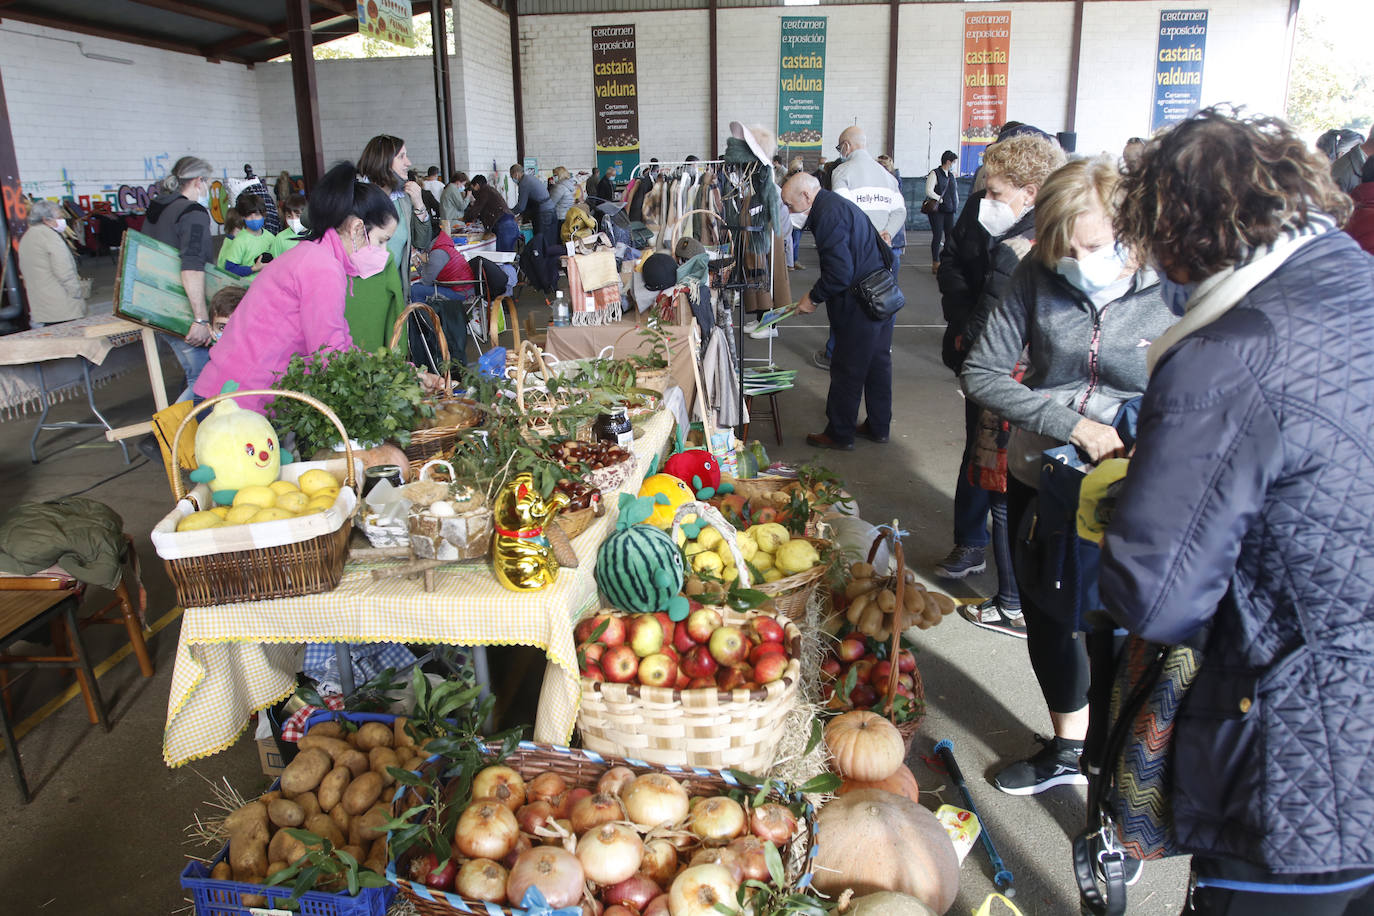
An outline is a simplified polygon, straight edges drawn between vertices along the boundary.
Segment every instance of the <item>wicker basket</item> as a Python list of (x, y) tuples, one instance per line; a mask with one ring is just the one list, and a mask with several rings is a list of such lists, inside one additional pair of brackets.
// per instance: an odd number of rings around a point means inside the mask
[(590, 507), (582, 509), (569, 511), (560, 511), (555, 520), (566, 536), (570, 539), (575, 538), (586, 531), (597, 518), (604, 513)]
[[(490, 553), (494, 528), (493, 510), (484, 498), (480, 506), (461, 511), (451, 516), (435, 516), (412, 509), (407, 521), (411, 549), (417, 557), (453, 562), (483, 559)], [(441, 458), (430, 461), (421, 467), (417, 476), (420, 481), (428, 480), (425, 474), (431, 467), (441, 466), (447, 469), (450, 481), (457, 479), (452, 466)]]
[[(777, 611), (797, 623), (805, 622), (807, 605), (825, 577), (827, 564), (821, 563), (805, 571), (770, 582), (761, 581), (755, 584), (754, 588), (770, 596)], [(809, 541), (821, 556), (832, 547), (830, 542), (819, 538), (803, 536), (799, 539)]]
[(750, 588), (751, 580), (746, 563), (738, 547), (737, 532), (715, 507), (703, 502), (690, 501), (680, 505), (675, 512), (669, 531), (674, 538), (682, 526), (684, 518), (689, 515), (695, 515), (698, 521), (712, 526), (721, 534), (723, 543), (727, 545), (733, 558), (738, 577), (737, 583), (739, 588)]
[(665, 367), (658, 368), (637, 368), (635, 374), (635, 387), (655, 391), (660, 393), (664, 392), (671, 382), (671, 373), (669, 368)]
[[(904, 606), (906, 565), (901, 540), (893, 533), (898, 527), (895, 522), (890, 529), (882, 529), (871, 545), (867, 557), (867, 563), (872, 564), (883, 542), (888, 540), (895, 567), (895, 611), (889, 659), (896, 660), (901, 649), (901, 637), (904, 630)], [(918, 667), (913, 670), (913, 694), (921, 706), (917, 715), (908, 721), (895, 724), (903, 739), (906, 752), (909, 756), (916, 733), (925, 715), (925, 697), (923, 683)], [(900, 672), (895, 662), (890, 667), (888, 688), (885, 701), (878, 711), (890, 720), (896, 695), (895, 689)]]
[[(597, 779), (613, 766), (626, 766), (638, 773), (658, 772), (670, 774), (694, 797), (719, 795), (747, 788), (727, 772), (694, 767), (688, 769), (657, 765), (641, 760), (604, 756), (580, 749), (521, 742), (518, 748), (504, 760), (503, 764), (517, 770), (526, 781), (543, 772), (552, 772), (562, 777), (570, 787), (594, 789)], [(479, 916), (523, 916), (527, 911), (514, 907), (466, 900), (455, 894), (430, 889), (407, 879), (409, 860), (409, 855), (389, 863), (386, 876), (422, 916), (451, 916), (458, 913)], [(794, 886), (809, 886), (818, 850), (817, 820), (813, 806), (802, 797), (780, 797), (775, 786), (771, 800), (802, 801), (805, 809), (788, 847), (781, 850), (788, 877)], [(399, 815), (417, 801), (413, 791), (401, 788), (393, 798), (393, 812)]]
[(783, 490), (789, 486), (797, 484), (796, 478), (773, 475), (760, 475), (753, 478), (729, 478), (728, 482), (732, 484), (735, 492), (747, 499), (751, 499)]
[[(459, 433), (480, 423), (481, 419), (478, 414), (473, 422), (459, 426), (436, 427), (412, 431), (410, 443), (403, 451), (413, 467), (450, 448), (457, 440)], [(447, 399), (430, 403), (435, 407), (452, 400), (459, 401), (476, 406), (474, 402), (449, 398), (453, 388), (452, 374), (449, 365), (451, 358), (449, 347), (439, 317), (432, 307), (424, 303), (413, 303), (406, 307), (395, 322), (389, 346), (394, 349), (407, 329), (409, 316), (416, 311), (427, 312), (439, 344), (441, 360), (445, 365), (443, 390)]]
[[(800, 679), (801, 632), (792, 622), (784, 620), (790, 659), (784, 678), (753, 690), (675, 689), (583, 680), (578, 725), (584, 748), (601, 753), (622, 755), (670, 766), (703, 766), (713, 768), (735, 768), (762, 773), (770, 769), (786, 723), (787, 715), (796, 702)], [(722, 619), (739, 625), (762, 612), (738, 613), (722, 608)]]
[[(199, 607), (253, 600), (300, 596), (328, 591), (338, 586), (345, 563), (352, 526), (351, 502), (334, 530), (280, 545), (205, 554), (200, 556), (163, 558), (182, 607)], [(253, 390), (218, 395), (201, 403), (205, 409), (234, 396), (266, 396), (299, 400), (321, 412), (331, 421), (345, 445), (346, 467), (344, 487), (356, 489), (356, 468), (349, 437), (337, 416), (325, 403), (307, 395), (291, 391)], [(172, 467), (178, 467), (177, 448), (185, 428), (197, 412), (187, 412), (172, 439)], [(179, 473), (171, 478), (177, 503), (187, 495)], [(284, 521), (261, 523), (267, 525), (288, 524)]]

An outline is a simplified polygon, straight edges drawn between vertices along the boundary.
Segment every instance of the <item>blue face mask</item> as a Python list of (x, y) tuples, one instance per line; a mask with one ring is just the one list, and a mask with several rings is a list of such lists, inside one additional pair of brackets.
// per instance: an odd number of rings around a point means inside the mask
[(1161, 274), (1160, 285), (1160, 292), (1165, 304), (1174, 315), (1181, 317), (1185, 314), (1188, 301), (1196, 289), (1197, 283), (1180, 284), (1171, 280), (1165, 275)]
[(251, 217), (246, 219), (245, 220), (245, 227), (249, 230), (254, 231), (258, 231), (262, 230), (265, 224), (265, 217)]

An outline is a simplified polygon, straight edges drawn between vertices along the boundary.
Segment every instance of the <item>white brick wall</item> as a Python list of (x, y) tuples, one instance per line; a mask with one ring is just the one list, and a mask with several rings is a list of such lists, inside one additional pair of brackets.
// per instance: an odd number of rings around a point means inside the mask
[[(462, 134), (463, 140), (456, 140), (459, 167), (469, 172), (490, 171), (493, 157), (504, 171), (515, 159), (514, 95), (511, 74), (510, 22), (504, 13), (478, 0), (459, 0), (454, 11), (460, 60), (451, 62), (456, 81), (458, 70), (462, 72), (462, 86), (456, 88), (454, 109), (455, 135)], [(527, 86), (524, 93), (527, 100), (532, 96)]]
[[(24, 191), (53, 199), (67, 197), (117, 201), (120, 186), (144, 188), (165, 175), (177, 158), (190, 153), (211, 161), (219, 175), (241, 176), (245, 161), (263, 169), (264, 147), (255, 74), (243, 66), (225, 63), (213, 64), (195, 57), (5, 20), (0, 32), (0, 67)], [(88, 59), (71, 43), (78, 38), (86, 51), (135, 61), (130, 65)]]

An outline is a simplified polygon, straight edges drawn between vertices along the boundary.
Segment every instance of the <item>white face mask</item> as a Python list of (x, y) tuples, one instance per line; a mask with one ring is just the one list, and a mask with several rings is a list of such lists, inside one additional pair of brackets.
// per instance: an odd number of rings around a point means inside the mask
[(800, 213), (794, 212), (790, 213), (789, 217), (791, 225), (798, 230), (804, 229), (809, 217), (809, 211)]
[(288, 220), (288, 225), (292, 231), (299, 235), (304, 233), (304, 228), (302, 220), (299, 218), (292, 218)]
[(983, 198), (979, 205), (978, 221), (992, 237), (999, 238), (1011, 230), (1017, 221), (1018, 217), (1009, 205), (1003, 202), (989, 198)]
[(1120, 277), (1126, 265), (1126, 255), (1119, 245), (1113, 244), (1099, 248), (1080, 259), (1065, 257), (1061, 258), (1056, 269), (1069, 283), (1085, 293), (1091, 295), (1109, 287)]
[(201, 193), (197, 199), (199, 204), (209, 210), (210, 202), (210, 196), (208, 183), (204, 185), (203, 184)]
[(65, 218), (57, 218), (55, 221), (55, 228), (58, 233), (64, 233), (67, 227), (67, 222)]

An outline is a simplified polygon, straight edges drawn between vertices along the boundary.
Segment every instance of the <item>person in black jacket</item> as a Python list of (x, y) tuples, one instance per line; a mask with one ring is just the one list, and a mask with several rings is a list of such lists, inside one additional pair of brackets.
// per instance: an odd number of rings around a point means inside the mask
[[(807, 435), (807, 443), (815, 447), (852, 450), (856, 434), (880, 443), (888, 440), (891, 420), (891, 348), (895, 315), (882, 322), (870, 320), (858, 303), (853, 288), (861, 279), (887, 266), (881, 250), (883, 243), (868, 216), (854, 204), (834, 192), (822, 189), (814, 176), (802, 172), (789, 179), (782, 190), (782, 198), (796, 224), (812, 232), (820, 263), (820, 276), (815, 285), (798, 303), (799, 314), (813, 313), (819, 303), (825, 303), (836, 340), (830, 371), (831, 379), (826, 407), (827, 423), (824, 432)], [(867, 401), (867, 420), (858, 424), (859, 401)]]
[(940, 256), (944, 239), (951, 231), (959, 203), (956, 177), (952, 173), (953, 164), (958, 161), (958, 155), (947, 149), (942, 154), (940, 165), (932, 170), (926, 178), (925, 199), (937, 201), (935, 212), (927, 214), (932, 230), (931, 252), (932, 256), (932, 273), (939, 274)]
[(1164, 297), (1184, 317), (1149, 347), (1150, 380), (1139, 415), (1136, 446), (1106, 534), (1099, 584), (1105, 606), (1118, 623), (1149, 642), (1200, 648), (1201, 665), (1174, 722), (1170, 753), (1172, 830), (1180, 851), (1192, 854), (1191, 912), (1210, 914), (1368, 914), (1374, 906), (1374, 489), (1374, 259), (1335, 227), (1348, 215), (1351, 201), (1334, 186), (1326, 166), (1284, 122), (1270, 118), (1239, 119), (1210, 108), (1149, 141), (1138, 165), (1126, 175), (1116, 231), (1167, 274)]

